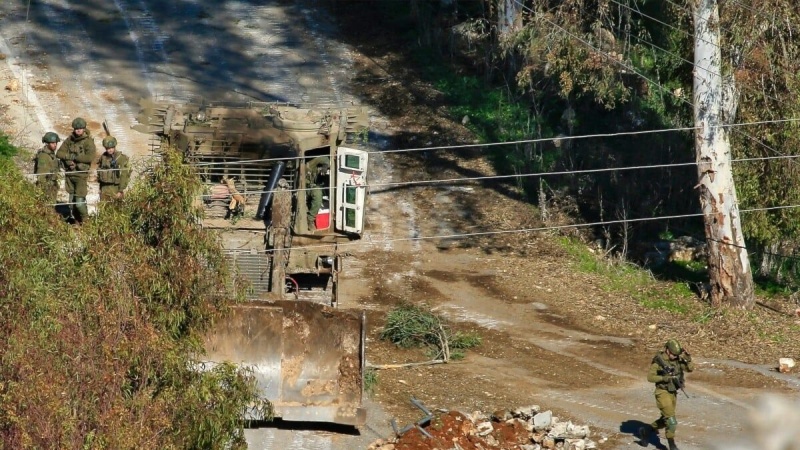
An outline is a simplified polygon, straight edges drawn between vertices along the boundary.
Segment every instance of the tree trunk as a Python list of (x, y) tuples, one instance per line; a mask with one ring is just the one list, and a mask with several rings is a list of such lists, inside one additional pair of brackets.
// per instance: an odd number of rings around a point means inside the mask
[(731, 165), (731, 151), (727, 128), (719, 127), (735, 115), (736, 104), (732, 79), (727, 80), (727, 87), (721, 76), (722, 70), (719, 31), (719, 14), (716, 0), (695, 0), (694, 26), (695, 34), (694, 107), (696, 132), (696, 148), (699, 180), (698, 185), (709, 252), (708, 270), (710, 278), (712, 306), (718, 307), (724, 304), (739, 308), (751, 308), (754, 304), (753, 277), (742, 231)]
[(522, 8), (520, 4), (517, 0), (498, 0), (498, 13), (497, 22), (499, 34), (502, 36), (513, 30), (518, 25), (521, 18), (520, 14)]

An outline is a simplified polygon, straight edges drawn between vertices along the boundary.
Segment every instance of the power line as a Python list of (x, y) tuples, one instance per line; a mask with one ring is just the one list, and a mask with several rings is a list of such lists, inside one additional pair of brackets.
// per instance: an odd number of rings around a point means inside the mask
[[(565, 175), (585, 174), (646, 169), (651, 169), (696, 166), (698, 162), (684, 162), (682, 163), (675, 163), (648, 165), (629, 166), (589, 169), (526, 173), (503, 175), (494, 175), (426, 180), (415, 180), (396, 182), (368, 183), (357, 186), (372, 189), (380, 187), (412, 186), (416, 185), (454, 184), (472, 181), (484, 181), (523, 178)], [(731, 159), (731, 163), (786, 159), (792, 160), (800, 157), (800, 155), (782, 155), (780, 156), (771, 156)], [(256, 195), (279, 192), (299, 192), (310, 191), (320, 189), (316, 188), (303, 188), (275, 190), (262, 190), (250, 191), (243, 189), (239, 192), (244, 195)], [(201, 198), (212, 198), (215, 194), (202, 194)], [(52, 205), (65, 205), (69, 203), (57, 203)]]
[[(669, 220), (702, 217), (703, 213), (660, 216), (629, 219), (623, 219), (574, 224), (504, 230), (493, 230), (478, 232), (445, 234), (439, 235), (384, 239), (374, 241), (362, 238), (362, 241), (341, 243), (317, 244), (294, 247), (287, 249), (271, 249), (257, 250), (256, 253), (271, 253), (277, 251), (299, 250), (321, 248), (383, 245), (390, 243), (409, 241), (418, 241), (438, 239), (462, 239), (510, 234), (525, 233), (592, 227), (608, 225), (634, 223), (664, 220)], [(779, 206), (745, 209), (739, 210), (740, 213), (768, 211), (800, 208), (800, 204)], [(252, 250), (232, 250), (226, 250), (227, 254), (251, 253)]]

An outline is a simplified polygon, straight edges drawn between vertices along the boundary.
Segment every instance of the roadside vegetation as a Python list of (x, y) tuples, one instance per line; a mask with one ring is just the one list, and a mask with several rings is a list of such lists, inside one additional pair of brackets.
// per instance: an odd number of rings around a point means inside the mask
[(453, 331), (443, 318), (437, 315), (426, 306), (415, 305), (408, 303), (403, 303), (390, 310), (386, 317), (386, 323), (381, 331), (380, 338), (388, 341), (402, 348), (425, 348), (432, 361), (445, 362), (464, 358), (465, 350), (479, 346), (482, 339), (476, 334)]
[[(500, 2), (446, 2), (413, 0), (393, 3), (383, 10), (381, 25), (407, 41), (408, 55), (419, 75), (443, 96), (435, 100), (454, 121), (463, 123), (484, 143), (533, 139), (537, 142), (493, 146), (483, 149), (500, 175), (603, 169), (613, 167), (681, 164), (695, 160), (693, 133), (686, 130), (640, 136), (611, 136), (574, 140), (560, 139), (571, 136), (687, 127), (692, 125), (692, 65), (682, 55), (690, 54), (692, 46), (691, 20), (686, 10), (653, 2), (600, 9), (569, 0), (556, 8), (525, 1), (506, 7), (516, 17), (514, 26), (502, 26)], [(570, 207), (565, 213), (575, 223), (610, 221), (620, 222), (586, 233), (587, 242), (602, 237), (613, 251), (606, 256), (616, 261), (641, 261), (640, 243), (657, 241), (664, 235), (704, 237), (703, 220), (693, 217), (626, 223), (626, 219), (693, 214), (699, 210), (696, 168), (690, 165), (664, 168), (534, 177), (521, 176), (513, 180), (532, 205), (547, 209)], [(800, 59), (792, 57), (800, 50), (792, 36), (734, 5), (722, 6), (723, 46), (729, 53), (750, 52), (734, 71), (741, 94), (737, 122), (755, 122), (768, 118), (795, 117), (800, 106), (794, 81), (785, 76)], [(779, 157), (769, 161), (740, 161), (734, 165), (741, 208), (760, 208), (800, 203), (800, 190), (784, 180), (794, 178), (797, 162), (783, 157), (793, 155), (800, 135), (794, 123), (771, 123), (738, 128), (732, 132), (734, 158)], [(783, 295), (800, 288), (800, 236), (796, 225), (800, 207), (743, 213), (742, 221), (759, 294)], [(704, 268), (671, 264), (651, 273), (660, 279), (692, 284), (708, 280)], [(782, 0), (768, 6), (776, 11), (787, 10)], [(767, 30), (755, 36), (754, 29)]]
[(254, 380), (248, 372), (229, 365), (205, 366), (201, 363), (203, 334), (234, 302), (243, 300), (231, 291), (233, 276), (227, 269), (216, 238), (198, 226), (198, 212), (190, 203), (201, 184), (175, 153), (166, 153), (163, 162), (146, 174), (120, 203), (101, 205), (99, 213), (80, 228), (71, 228), (48, 204), (43, 194), (24, 178), (9, 156), (16, 151), (0, 138), (0, 352), (0, 449), (34, 448), (93, 449), (153, 448), (174, 449), (213, 448), (245, 448), (242, 419), (247, 409), (257, 418), (270, 418), (270, 404), (257, 400)]

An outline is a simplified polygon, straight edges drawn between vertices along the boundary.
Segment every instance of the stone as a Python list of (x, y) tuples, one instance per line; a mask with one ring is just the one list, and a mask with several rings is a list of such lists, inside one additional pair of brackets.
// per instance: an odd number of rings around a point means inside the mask
[(546, 436), (543, 440), (541, 444), (542, 448), (549, 449), (553, 449), (557, 446), (556, 445), (555, 439), (551, 436)]
[(540, 429), (550, 427), (553, 421), (552, 411), (548, 410), (537, 414), (533, 416), (533, 425), (534, 429)]
[(485, 440), (488, 445), (492, 447), (497, 447), (499, 444), (498, 440), (493, 436), (491, 435), (489, 435), (485, 437)]
[(522, 418), (524, 420), (528, 420), (532, 418), (536, 414), (537, 414), (540, 408), (539, 405), (532, 405), (530, 406), (522, 407), (514, 409), (511, 413), (514, 417)]
[(485, 421), (487, 422), (482, 422), (478, 424), (476, 429), (477, 435), (483, 437), (489, 435), (494, 429), (494, 428), (491, 423), (492, 422)]
[(568, 422), (563, 422), (561, 423), (556, 423), (552, 426), (548, 432), (548, 435), (554, 438), (559, 439), (564, 439), (568, 438), (567, 433)]
[(583, 439), (589, 436), (590, 432), (589, 427), (585, 425), (576, 425), (570, 422), (567, 422), (566, 436), (569, 438)]
[(15, 79), (13, 79), (5, 86), (5, 90), (12, 92), (19, 90), (19, 81)]
[(793, 358), (780, 358), (779, 361), (779, 371), (782, 373), (789, 373), (795, 367), (796, 363)]
[(510, 411), (506, 410), (500, 410), (496, 411), (492, 414), (491, 419), (497, 422), (504, 422), (513, 418), (512, 414)]
[(519, 446), (520, 450), (541, 450), (541, 446), (537, 444), (524, 444)]
[(585, 441), (582, 439), (567, 439), (565, 442), (565, 449), (568, 450), (585, 450)]

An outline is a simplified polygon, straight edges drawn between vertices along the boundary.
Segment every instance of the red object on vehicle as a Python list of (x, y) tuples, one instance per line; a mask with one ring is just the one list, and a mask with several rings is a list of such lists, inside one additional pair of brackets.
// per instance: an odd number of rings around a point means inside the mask
[(329, 228), (330, 224), (330, 210), (326, 209), (320, 209), (315, 218), (315, 227), (318, 229), (325, 229)]

